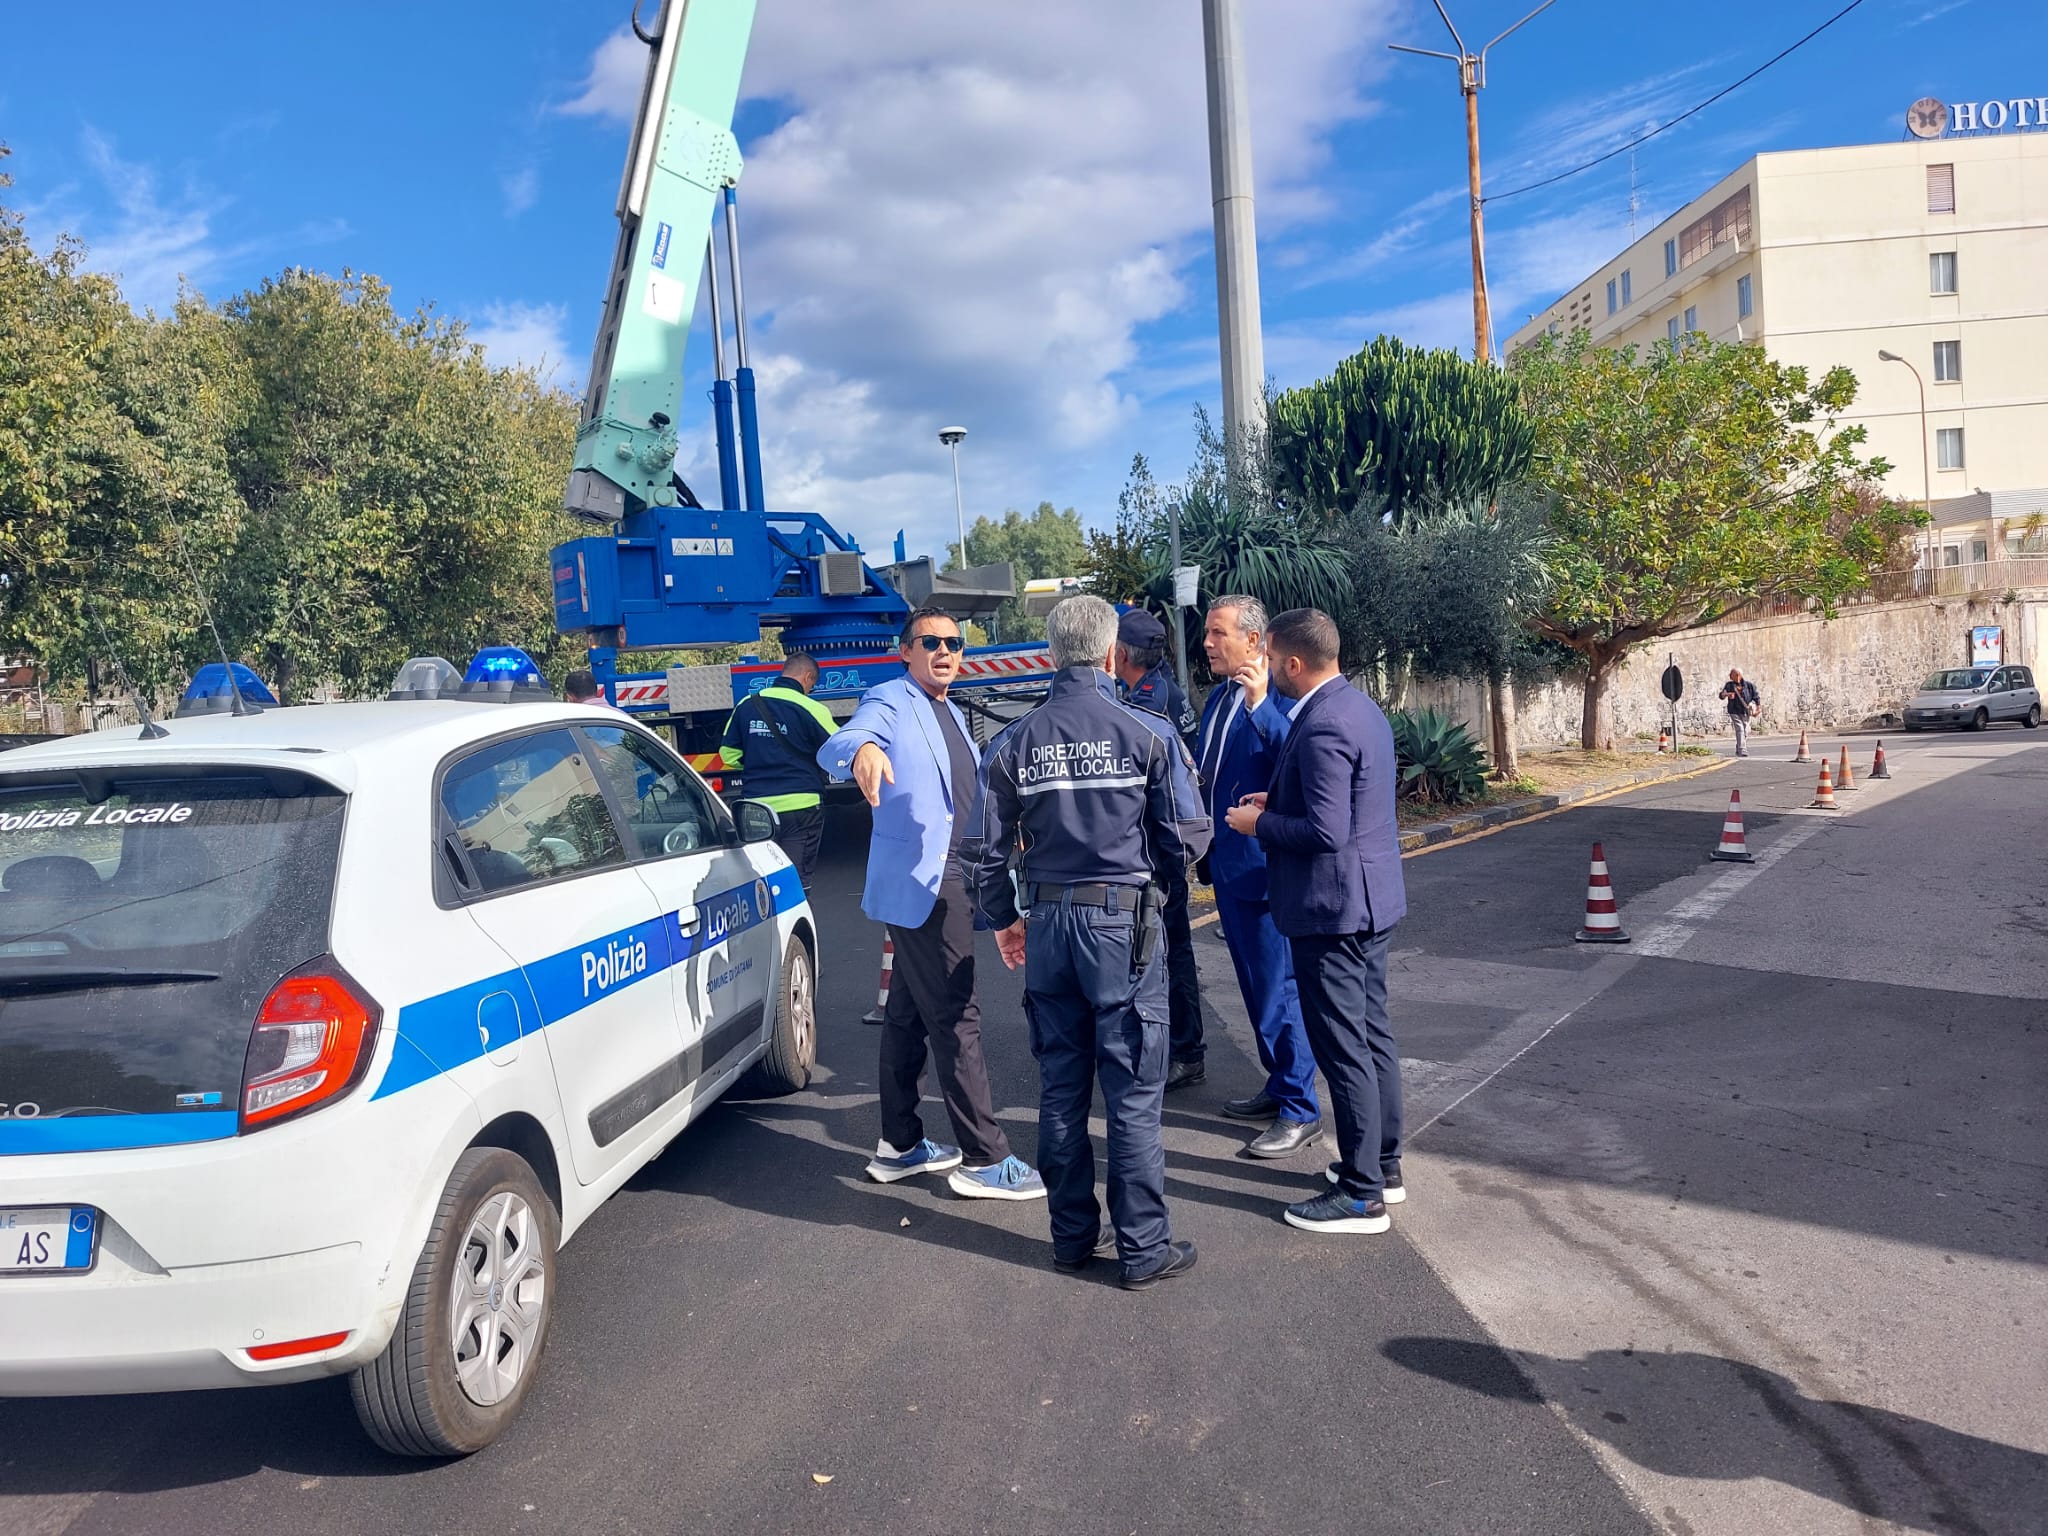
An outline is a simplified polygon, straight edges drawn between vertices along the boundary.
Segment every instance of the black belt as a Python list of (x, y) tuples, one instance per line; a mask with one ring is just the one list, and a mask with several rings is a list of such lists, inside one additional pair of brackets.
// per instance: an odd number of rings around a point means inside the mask
[[(1060, 901), (1063, 897), (1073, 905), (1102, 907), (1107, 910), (1135, 910), (1140, 897), (1150, 893), (1155, 904), (1159, 898), (1157, 892), (1148, 886), (1096, 883), (1065, 884), (1033, 883), (1030, 887), (1031, 905)], [(1114, 907), (1112, 893), (1116, 893)]]

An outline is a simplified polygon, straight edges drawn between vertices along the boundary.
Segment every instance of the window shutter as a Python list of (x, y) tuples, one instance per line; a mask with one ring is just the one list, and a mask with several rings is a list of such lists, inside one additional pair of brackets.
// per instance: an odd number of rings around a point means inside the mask
[(1927, 205), (1929, 213), (1953, 213), (1955, 209), (1954, 164), (1936, 164), (1927, 166)]

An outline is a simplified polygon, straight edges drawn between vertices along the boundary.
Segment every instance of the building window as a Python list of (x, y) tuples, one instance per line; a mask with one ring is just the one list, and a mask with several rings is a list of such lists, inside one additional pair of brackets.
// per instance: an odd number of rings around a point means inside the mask
[(1750, 275), (1739, 276), (1737, 283), (1738, 318), (1748, 318), (1753, 312), (1753, 281)]
[(1622, 307), (1626, 307), (1632, 303), (1632, 293), (1631, 270), (1625, 269), (1620, 275), (1620, 299)]
[(1980, 565), (1988, 562), (1988, 539), (1972, 539), (1970, 543), (1970, 563)]
[(1673, 316), (1667, 321), (1667, 338), (1670, 343), (1675, 345), (1679, 342), (1681, 333), (1679, 317)]
[(1683, 330), (1687, 335), (1698, 329), (1698, 318), (1697, 307), (1689, 306), (1684, 310), (1683, 321)]
[(1675, 239), (1667, 239), (1664, 244), (1665, 272), (1667, 278), (1675, 275), (1678, 269), (1677, 243)]
[(1942, 563), (1944, 567), (1958, 567), (1961, 562), (1961, 551), (1960, 546), (1953, 544), (1944, 544), (1942, 551)]
[(1956, 210), (1954, 174), (1954, 164), (1939, 164), (1926, 166), (1927, 194), (1927, 212), (1953, 214)]
[(1936, 436), (1937, 467), (1944, 470), (1961, 469), (1965, 467), (1964, 444), (1964, 430), (1959, 428), (1937, 428)]
[(1930, 292), (1937, 295), (1957, 293), (1957, 253), (1953, 251), (1930, 253)]
[(1618, 306), (1617, 297), (1618, 285), (1616, 280), (1610, 279), (1606, 286), (1606, 308), (1609, 315), (1616, 313)]
[(1938, 341), (1933, 344), (1934, 377), (1937, 382), (1956, 382), (1960, 380), (1960, 341)]
[[(1721, 244), (1747, 240), (1752, 233), (1750, 188), (1744, 187), (1683, 230), (1678, 238), (1678, 267), (1689, 267), (1709, 254)], [(1667, 244), (1667, 267), (1671, 264), (1670, 248)]]

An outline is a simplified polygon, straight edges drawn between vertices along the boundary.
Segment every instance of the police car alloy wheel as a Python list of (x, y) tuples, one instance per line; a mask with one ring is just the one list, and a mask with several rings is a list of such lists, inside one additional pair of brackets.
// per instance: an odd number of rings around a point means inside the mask
[(469, 1455), (490, 1443), (515, 1417), (535, 1379), (553, 1314), (558, 1216), (529, 1165), (508, 1150), (473, 1147), (456, 1164), (415, 1271), (400, 1323), (384, 1353), (352, 1378), (355, 1405), (366, 1432), (384, 1449), (402, 1456)]
[(753, 1085), (766, 1094), (796, 1093), (806, 1087), (816, 1058), (816, 1003), (814, 962), (807, 947), (798, 939), (787, 945), (777, 997), (777, 1015), (766, 1053), (753, 1070)]

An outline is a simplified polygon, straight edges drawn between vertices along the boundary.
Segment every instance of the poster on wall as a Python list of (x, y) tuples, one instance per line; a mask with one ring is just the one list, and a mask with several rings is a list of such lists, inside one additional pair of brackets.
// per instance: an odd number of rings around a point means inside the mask
[(2003, 662), (2003, 626), (1974, 626), (1970, 632), (1970, 664), (1974, 666), (1981, 665), (1997, 665)]

